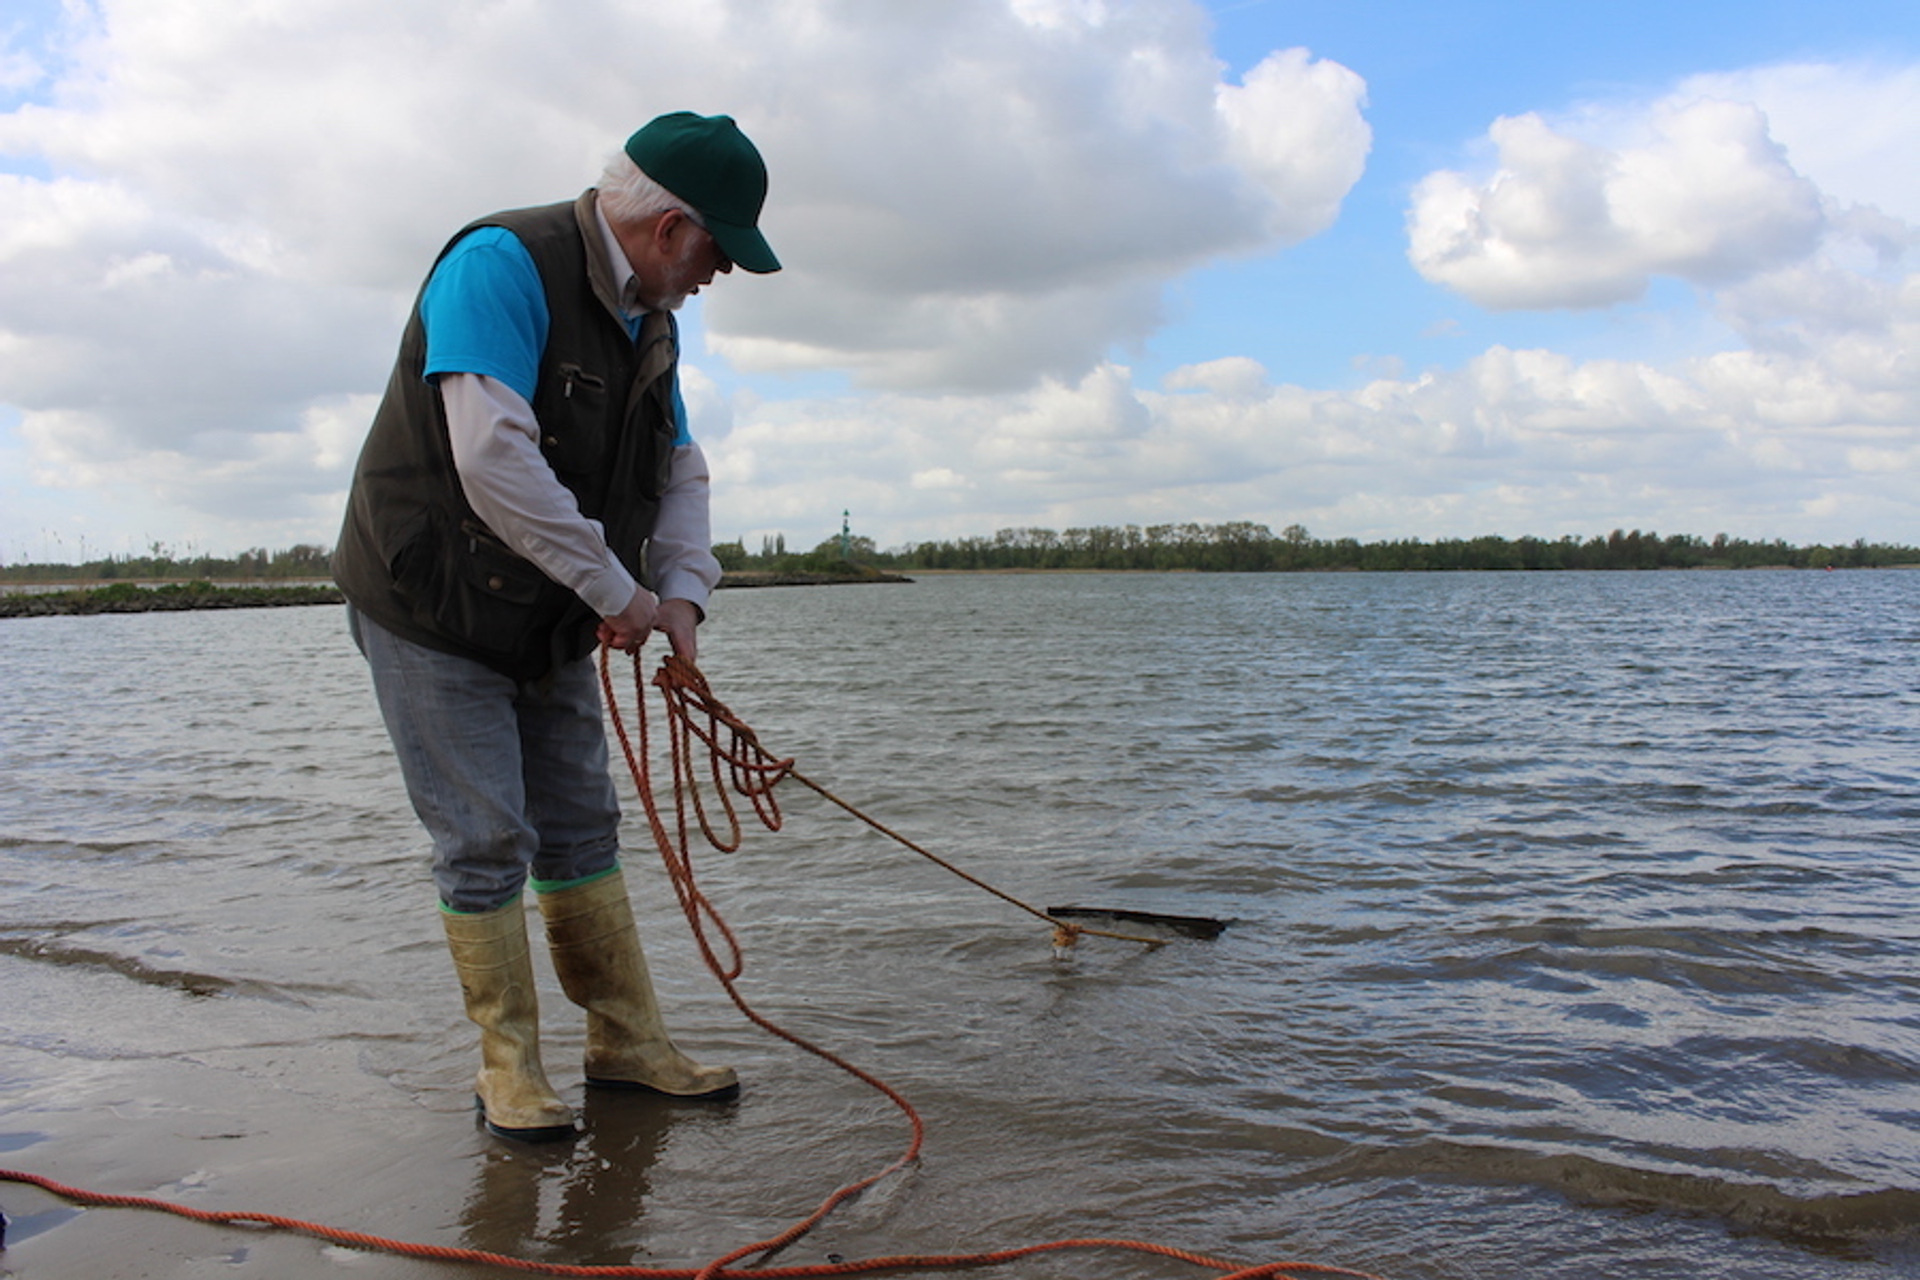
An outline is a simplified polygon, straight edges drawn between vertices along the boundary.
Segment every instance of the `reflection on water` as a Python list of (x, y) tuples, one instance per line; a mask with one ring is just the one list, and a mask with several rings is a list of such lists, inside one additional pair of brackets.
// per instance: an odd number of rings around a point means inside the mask
[(584, 1095), (585, 1135), (576, 1142), (525, 1148), (494, 1144), (479, 1157), (470, 1199), (460, 1208), (462, 1246), (512, 1256), (532, 1257), (575, 1265), (626, 1266), (646, 1248), (646, 1207), (653, 1193), (653, 1171), (680, 1111), (667, 1107), (639, 1107), (596, 1090)]
[[(1224, 917), (1227, 933), (1150, 952), (1097, 941), (1056, 962), (1043, 929), (794, 788), (785, 829), (697, 861), (705, 888), (741, 934), (755, 1008), (888, 1079), (929, 1119), (927, 1157), (838, 1214), (781, 1262), (984, 1248), (1087, 1235), (1136, 1237), (1253, 1260), (1297, 1256), (1400, 1276), (1869, 1277), (1920, 1268), (1920, 841), (1916, 841), (1920, 575), (1746, 574), (939, 577), (911, 586), (726, 593), (702, 639), (713, 688), (781, 755), (894, 828), (1022, 897)], [(0, 622), (0, 975), (8, 1010), (0, 1031), (1, 1162), (137, 1192), (203, 1171), (188, 1192), (235, 1207), (300, 1210), (318, 1182), (339, 1225), (559, 1262), (694, 1265), (772, 1233), (899, 1153), (905, 1128), (885, 1100), (745, 1024), (702, 972), (636, 822), (628, 824), (642, 924), (676, 1028), (697, 1056), (739, 1066), (747, 1092), (730, 1108), (661, 1107), (579, 1090), (579, 1018), (542, 975), (549, 1069), (591, 1128), (563, 1149), (510, 1149), (473, 1131), (471, 1043), (434, 919), (422, 848), (337, 609)], [(1058, 1257), (1022, 1264), (1021, 1275), (1190, 1275), (1155, 1259)], [(44, 1219), (10, 1266), (107, 1227), (85, 1215)]]

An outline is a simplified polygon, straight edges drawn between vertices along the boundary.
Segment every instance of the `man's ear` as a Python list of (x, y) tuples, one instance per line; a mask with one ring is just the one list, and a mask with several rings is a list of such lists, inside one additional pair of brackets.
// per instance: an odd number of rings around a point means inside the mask
[(675, 229), (680, 222), (687, 220), (686, 215), (678, 210), (669, 209), (659, 214), (652, 224), (650, 238), (654, 251), (664, 259), (671, 256), (670, 242)]

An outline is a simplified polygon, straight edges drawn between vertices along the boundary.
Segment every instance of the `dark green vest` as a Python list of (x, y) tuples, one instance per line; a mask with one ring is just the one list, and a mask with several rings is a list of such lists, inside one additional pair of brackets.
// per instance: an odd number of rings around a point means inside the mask
[[(426, 341), (417, 297), (387, 389), (358, 461), (333, 565), (336, 580), (351, 604), (383, 628), (421, 645), (473, 659), (516, 679), (529, 680), (593, 651), (598, 618), (584, 602), (498, 540), (466, 503), (453, 467), (444, 408), (437, 386), (423, 378)], [(609, 546), (636, 578), (642, 577), (644, 549), (666, 481), (677, 425), (671, 405), (677, 334), (669, 314), (649, 313), (638, 344), (627, 333), (589, 190), (575, 202), (501, 213), (474, 222), (447, 244), (482, 226), (505, 226), (527, 247), (544, 285), (550, 325), (532, 401), (543, 455), (586, 515), (603, 523)]]

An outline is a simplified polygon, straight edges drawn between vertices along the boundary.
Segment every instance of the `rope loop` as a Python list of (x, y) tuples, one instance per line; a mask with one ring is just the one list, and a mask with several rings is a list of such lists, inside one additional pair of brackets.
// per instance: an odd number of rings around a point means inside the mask
[[(1137, 943), (1151, 950), (1164, 946), (1164, 939), (1096, 929), (1057, 918), (966, 871), (887, 826), (797, 770), (794, 759), (777, 757), (763, 747), (756, 732), (714, 695), (704, 676), (692, 662), (674, 653), (664, 659), (652, 682), (661, 693), (672, 730), (676, 810), (687, 793), (707, 841), (721, 852), (733, 852), (741, 845), (741, 827), (721, 773), (723, 763), (730, 772), (732, 789), (749, 798), (759, 819), (771, 831), (779, 831), (783, 820), (773, 788), (790, 777), (876, 831), (931, 862), (1053, 927), (1055, 952), (1066, 952), (1084, 935)], [(643, 746), (639, 759), (629, 746), (608, 673), (608, 650), (602, 649), (601, 661), (610, 714), (652, 819), (651, 785), (641, 776), (645, 754), (645, 699), (637, 696)], [(701, 788), (696, 785), (692, 761), (695, 739), (710, 753), (712, 786), (727, 816), (727, 835), (720, 836), (707, 817)], [(685, 862), (686, 827), (681, 824), (679, 852), (662, 851), (673, 861)], [(636, 692), (645, 686), (638, 653), (634, 654)], [(663, 829), (655, 822), (656, 839)]]

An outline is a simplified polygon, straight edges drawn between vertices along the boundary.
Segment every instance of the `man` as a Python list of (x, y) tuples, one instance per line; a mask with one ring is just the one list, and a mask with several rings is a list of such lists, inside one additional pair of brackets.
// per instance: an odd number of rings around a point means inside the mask
[(630, 652), (661, 630), (676, 653), (695, 656), (697, 626), (720, 570), (710, 551), (707, 464), (688, 433), (678, 385), (674, 308), (734, 265), (763, 274), (781, 266), (756, 226), (768, 186), (762, 157), (730, 118), (680, 112), (659, 117), (632, 135), (596, 187), (572, 202), (496, 214), (469, 225), (442, 251), (405, 327), (395, 368), (358, 463), (333, 567), (415, 810), (432, 838), (441, 915), (470, 1018), (482, 1031), (476, 1103), (494, 1135), (533, 1142), (574, 1135), (574, 1117), (549, 1084), (539, 1057), (538, 1017), (522, 896), (531, 879), (563, 991), (587, 1012), (587, 1084), (712, 1100), (738, 1092), (732, 1069), (699, 1065), (675, 1047), (662, 1023), (618, 862), (618, 818), (592, 655), (598, 641)]

